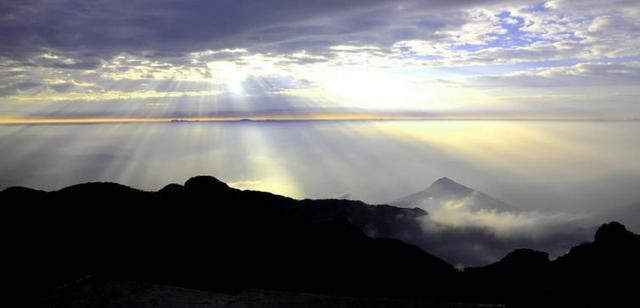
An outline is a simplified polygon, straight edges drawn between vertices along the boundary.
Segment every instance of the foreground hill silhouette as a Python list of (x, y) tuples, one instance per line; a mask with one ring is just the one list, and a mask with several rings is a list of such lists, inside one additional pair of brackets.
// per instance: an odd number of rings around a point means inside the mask
[[(368, 205), (359, 201), (337, 200), (296, 200), (268, 193), (233, 189), (213, 177), (194, 177), (183, 185), (171, 184), (157, 192), (146, 192), (113, 183), (92, 183), (76, 185), (52, 192), (15, 187), (0, 192), (4, 249), (3, 281), (9, 285), (8, 293), (34, 306), (41, 300), (65, 292), (80, 279), (91, 277), (90, 281), (133, 281), (232, 294), (249, 289), (255, 289), (378, 298), (401, 298), (489, 303), (507, 303), (511, 306), (606, 306), (634, 299), (634, 282), (640, 272), (640, 238), (617, 223), (605, 224), (598, 229), (593, 242), (579, 245), (560, 258), (550, 262), (546, 253), (523, 249), (512, 252), (496, 263), (480, 268), (470, 268), (462, 272), (417, 247), (397, 240), (381, 238), (388, 234), (420, 228), (417, 218), (428, 214), (422, 210)], [(112, 288), (100, 296), (102, 304)], [(44, 300), (38, 303), (51, 307), (51, 302)]]
[(490, 299), (510, 303), (514, 306), (529, 306), (533, 307), (548, 306), (572, 307), (576, 306), (595, 307), (634, 307), (637, 303), (637, 281), (640, 274), (640, 236), (629, 231), (620, 223), (612, 222), (599, 227), (592, 242), (584, 243), (574, 247), (566, 254), (550, 262), (547, 253), (526, 249), (520, 249), (512, 252), (496, 263), (480, 268), (469, 268), (465, 270), (465, 279), (467, 294), (474, 294), (475, 300)]
[(372, 296), (439, 298), (447, 295), (446, 284), (458, 274), (450, 265), (412, 245), (391, 239), (368, 238), (359, 227), (375, 226), (380, 228), (395, 227), (383, 220), (389, 217), (402, 218), (425, 214), (421, 210), (399, 209), (386, 206), (376, 207), (359, 202), (342, 200), (300, 201), (267, 193), (236, 190), (211, 177), (194, 177), (183, 186), (172, 184), (156, 192), (144, 192), (113, 183), (90, 183), (73, 186), (54, 192), (44, 192), (20, 188), (10, 188), (0, 194), (3, 206), (5, 235), (12, 234), (8, 249), (10, 258), (3, 266), (12, 273), (9, 277), (15, 291), (30, 296), (49, 292), (60, 286), (89, 275), (116, 279), (148, 281), (191, 288), (229, 292), (252, 288)]

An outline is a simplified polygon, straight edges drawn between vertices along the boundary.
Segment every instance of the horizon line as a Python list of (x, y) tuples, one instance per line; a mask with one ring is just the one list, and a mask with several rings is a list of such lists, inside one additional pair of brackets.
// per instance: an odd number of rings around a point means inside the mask
[(325, 121), (640, 121), (640, 117), (602, 117), (578, 115), (571, 116), (563, 115), (453, 115), (420, 115), (361, 113), (328, 113), (326, 114), (304, 114), (300, 115), (288, 114), (253, 116), (227, 116), (195, 117), (4, 117), (0, 117), (0, 125), (54, 125), (77, 124), (116, 124), (139, 123), (197, 123), (220, 122), (266, 122)]

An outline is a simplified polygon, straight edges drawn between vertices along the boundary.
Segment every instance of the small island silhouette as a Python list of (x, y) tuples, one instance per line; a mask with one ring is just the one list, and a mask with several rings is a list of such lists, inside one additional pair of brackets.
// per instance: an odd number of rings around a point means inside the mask
[[(156, 192), (148, 192), (113, 183), (85, 183), (49, 192), (14, 186), (0, 192), (3, 215), (3, 279), (12, 300), (17, 299), (26, 306), (98, 306), (121, 305), (125, 293), (128, 302), (140, 306), (148, 305), (139, 291), (163, 288), (179, 288), (161, 296), (171, 307), (171, 294), (186, 306), (207, 292), (238, 299), (239, 294), (259, 294), (259, 298), (278, 299), (284, 305), (291, 305), (302, 297), (309, 299), (303, 307), (321, 307), (334, 305), (396, 307), (434, 306), (443, 307), (476, 307), (478, 303), (525, 307), (573, 306), (616, 306), (635, 299), (635, 280), (640, 272), (640, 237), (614, 221), (598, 228), (593, 241), (576, 246), (556, 260), (549, 260), (547, 253), (526, 249), (515, 250), (494, 264), (461, 270), (413, 245), (383, 236), (395, 232), (409, 232), (420, 227), (418, 218), (429, 214), (422, 210), (369, 204), (348, 200), (297, 200), (265, 192), (237, 190), (212, 177), (200, 176), (189, 179), (184, 185), (170, 184)], [(375, 236), (365, 230), (376, 229)]]

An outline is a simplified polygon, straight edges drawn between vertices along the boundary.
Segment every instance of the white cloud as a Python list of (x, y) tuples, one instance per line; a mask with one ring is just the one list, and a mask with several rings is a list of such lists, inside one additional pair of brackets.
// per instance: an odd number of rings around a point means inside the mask
[(469, 83), (481, 86), (516, 87), (556, 87), (605, 86), (609, 87), (614, 86), (637, 86), (640, 82), (640, 62), (634, 61), (632, 62), (595, 62), (579, 63), (575, 65), (545, 68), (539, 68), (496, 75), (477, 76), (469, 78)]

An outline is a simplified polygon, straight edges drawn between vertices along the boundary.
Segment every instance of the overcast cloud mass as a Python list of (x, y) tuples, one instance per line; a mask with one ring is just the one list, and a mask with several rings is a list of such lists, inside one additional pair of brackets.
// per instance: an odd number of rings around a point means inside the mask
[(186, 117), (356, 113), (393, 113), (397, 114), (549, 117), (632, 118), (640, 116), (634, 98), (640, 95), (640, 4), (636, 1), (373, 1), (243, 1), (132, 1), (10, 0), (0, 3), (0, 115), (3, 119), (33, 117)]

